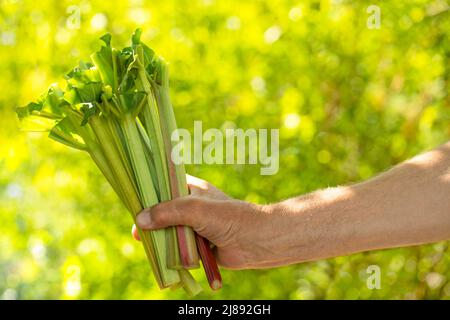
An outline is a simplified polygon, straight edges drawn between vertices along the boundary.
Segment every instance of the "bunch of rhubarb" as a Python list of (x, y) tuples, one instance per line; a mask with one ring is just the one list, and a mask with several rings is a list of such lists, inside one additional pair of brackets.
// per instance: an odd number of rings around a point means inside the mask
[[(171, 158), (172, 143), (170, 137), (177, 127), (169, 95), (169, 79), (168, 64), (140, 40), (141, 32), (138, 28), (132, 36), (131, 46), (118, 50), (111, 47), (111, 36), (107, 34), (100, 38), (102, 42), (101, 49), (91, 55), (91, 62), (81, 62), (64, 77), (67, 83), (65, 90), (53, 84), (39, 100), (17, 109), (18, 118), (26, 129), (48, 130), (50, 138), (68, 146), (87, 152), (105, 177), (134, 219), (142, 209), (178, 197), (188, 195), (184, 164), (174, 163)], [(154, 231), (138, 230), (155, 278), (160, 288), (182, 287), (193, 296), (202, 289), (188, 270), (200, 267), (200, 258), (211, 288), (215, 290), (221, 288), (221, 277), (208, 241), (196, 234), (189, 226), (178, 226)]]

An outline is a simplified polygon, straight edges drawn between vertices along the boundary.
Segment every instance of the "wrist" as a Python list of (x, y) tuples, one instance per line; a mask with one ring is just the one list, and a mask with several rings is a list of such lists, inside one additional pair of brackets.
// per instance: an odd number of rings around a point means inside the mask
[(339, 187), (337, 188), (330, 188), (278, 203), (269, 205), (264, 209), (272, 218), (276, 225), (281, 225), (286, 235), (280, 238), (285, 242), (281, 246), (280, 256), (283, 256), (284, 263), (295, 263), (327, 258), (358, 251), (353, 240), (356, 233), (362, 233), (362, 229), (355, 232), (355, 223), (357, 219), (359, 205), (355, 200), (352, 193), (348, 187)]
[(262, 205), (259, 208), (264, 223), (262, 224), (264, 227), (257, 230), (260, 241), (257, 241), (256, 255), (257, 267), (274, 267), (302, 262), (314, 259), (317, 251), (315, 249), (318, 244), (317, 239), (320, 232), (315, 232), (314, 221), (311, 217), (316, 213), (309, 202), (305, 199), (296, 198), (277, 203)]
[(255, 260), (259, 262), (259, 266), (266, 267), (271, 267), (333, 257), (357, 252), (365, 249), (360, 245), (366, 243), (371, 234), (370, 225), (362, 218), (366, 215), (361, 213), (371, 210), (364, 207), (364, 202), (353, 196), (353, 191), (348, 187), (337, 187), (319, 191), (277, 203), (257, 206), (264, 222), (257, 231), (260, 245), (255, 249), (256, 255)]

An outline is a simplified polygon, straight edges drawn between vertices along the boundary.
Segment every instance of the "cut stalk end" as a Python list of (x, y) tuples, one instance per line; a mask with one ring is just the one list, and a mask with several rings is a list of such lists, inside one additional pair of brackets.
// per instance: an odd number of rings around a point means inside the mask
[(200, 293), (202, 290), (201, 286), (197, 283), (190, 273), (190, 272), (182, 268), (179, 272), (181, 281), (183, 283), (183, 287), (187, 294), (192, 297)]
[(210, 285), (210, 286), (214, 291), (218, 290), (222, 288), (222, 282), (218, 280), (213, 280), (213, 281)]

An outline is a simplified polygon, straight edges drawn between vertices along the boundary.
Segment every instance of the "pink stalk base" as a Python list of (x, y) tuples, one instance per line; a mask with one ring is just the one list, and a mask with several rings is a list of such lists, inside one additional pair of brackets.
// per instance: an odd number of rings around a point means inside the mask
[(187, 248), (187, 242), (184, 227), (182, 226), (176, 226), (176, 230), (178, 238), (178, 242), (179, 248), (180, 258), (182, 265), (186, 268), (188, 268), (192, 266), (192, 262), (189, 254), (189, 250)]

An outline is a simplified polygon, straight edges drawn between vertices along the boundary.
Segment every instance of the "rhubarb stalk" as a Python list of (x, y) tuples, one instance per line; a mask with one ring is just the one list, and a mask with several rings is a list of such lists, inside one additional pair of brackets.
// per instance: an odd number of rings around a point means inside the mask
[[(175, 117), (170, 99), (169, 90), (169, 74), (168, 65), (161, 57), (157, 64), (157, 78), (156, 83), (153, 83), (155, 90), (158, 103), (160, 107), (160, 113), (164, 119), (165, 126), (162, 127), (163, 131), (163, 136), (168, 140), (166, 144), (169, 165), (169, 174), (171, 185), (172, 194), (173, 198), (189, 195), (189, 191), (186, 180), (186, 174), (184, 164), (180, 163), (176, 164), (172, 161), (171, 154), (173, 145), (170, 139), (170, 134), (174, 132), (177, 128)], [(218, 266), (210, 247), (209, 241), (194, 233), (192, 229), (184, 226), (177, 226), (177, 232), (180, 245), (180, 253), (183, 253), (181, 245), (185, 239), (187, 244), (196, 241), (198, 250), (207, 276), (210, 287), (214, 290), (219, 289), (222, 285), (222, 280)], [(191, 252), (197, 254), (196, 250), (185, 251), (186, 255), (181, 257), (183, 264), (189, 262)]]

